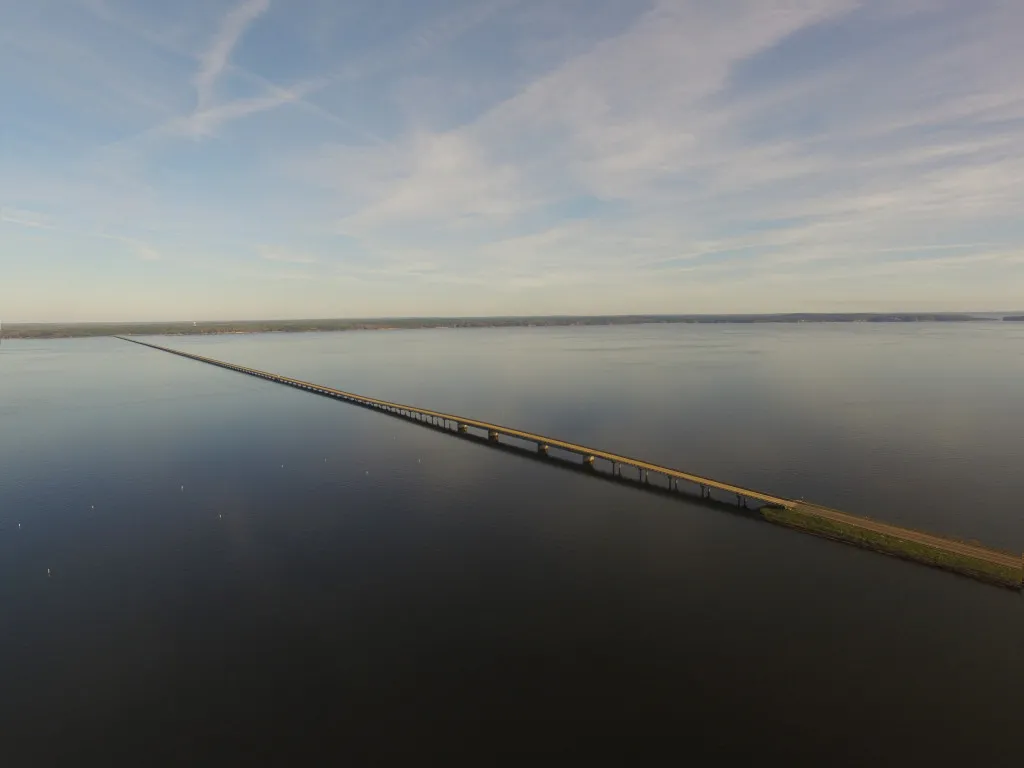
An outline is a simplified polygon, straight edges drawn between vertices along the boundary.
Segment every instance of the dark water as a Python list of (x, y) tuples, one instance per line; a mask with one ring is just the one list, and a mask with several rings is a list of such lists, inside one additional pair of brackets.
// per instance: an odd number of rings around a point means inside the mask
[[(680, 759), (699, 748), (821, 764), (985, 764), (1018, 759), (1024, 742), (1024, 602), (1018, 594), (758, 523), (740, 516), (601, 482), (457, 440), (374, 413), (111, 339), (3, 343), (0, 358), (0, 766), (147, 764), (162, 756), (180, 764), (317, 764), (366, 744), (376, 753), (425, 755), (486, 736), (484, 754), (539, 748), (538, 724), (581, 729), (591, 749), (605, 736), (655, 729), (673, 740)], [(160, 343), (357, 392), (503, 423), (906, 524), (1024, 551), (1024, 327), (989, 323), (966, 325), (671, 326), (390, 332), (157, 339)]]

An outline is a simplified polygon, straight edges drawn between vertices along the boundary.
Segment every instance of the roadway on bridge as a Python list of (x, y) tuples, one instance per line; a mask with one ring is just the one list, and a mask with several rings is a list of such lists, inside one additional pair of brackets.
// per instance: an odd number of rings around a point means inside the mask
[(614, 465), (630, 466), (649, 473), (659, 474), (674, 480), (684, 480), (697, 485), (715, 489), (765, 503), (790, 508), (796, 505), (796, 501), (645, 461), (558, 439), (462, 416), (364, 396), (284, 376), (124, 337), (115, 337), (119, 339), (209, 364), (310, 391), (373, 407), (399, 412), (404, 411), (496, 433), (580, 455), (603, 459)]

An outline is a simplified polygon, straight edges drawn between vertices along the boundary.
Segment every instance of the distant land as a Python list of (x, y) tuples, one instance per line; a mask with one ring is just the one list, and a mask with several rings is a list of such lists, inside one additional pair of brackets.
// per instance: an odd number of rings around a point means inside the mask
[(1004, 321), (1024, 321), (1024, 314), (1019, 316), (1008, 316), (1003, 318)]
[[(646, 315), (571, 316), (450, 317), (280, 320), (90, 323), (30, 323), (10, 324), (3, 326), (3, 337), (10, 339), (70, 338), (121, 335), (200, 335), (253, 333), (415, 329), (430, 328), (463, 328), (631, 325), (658, 323), (683, 324), (731, 323), (736, 324), (769, 323), (827, 323), (966, 322), (1000, 320), (998, 315), (979, 316), (966, 313), (790, 313), (784, 314)], [(1022, 316), (1002, 316), (1003, 320), (1024, 321)]]

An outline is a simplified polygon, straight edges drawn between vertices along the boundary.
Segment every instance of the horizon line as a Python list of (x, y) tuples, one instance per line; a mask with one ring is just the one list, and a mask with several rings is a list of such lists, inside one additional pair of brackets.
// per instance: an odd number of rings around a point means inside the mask
[(280, 317), (213, 319), (204, 319), (102, 320), (6, 321), (9, 327), (30, 325), (37, 326), (132, 325), (179, 324), (199, 323), (210, 324), (277, 322), (362, 322), (407, 321), (526, 320), (543, 320), (659, 318), (782, 317), (825, 317), (829, 316), (862, 317), (897, 315), (910, 317), (937, 315), (967, 317), (982, 315), (1011, 315), (1024, 314), (1024, 310), (904, 310), (895, 309), (870, 311), (831, 311), (731, 312), (668, 313), (662, 312), (563, 314), (442, 315), (376, 315), (320, 317)]

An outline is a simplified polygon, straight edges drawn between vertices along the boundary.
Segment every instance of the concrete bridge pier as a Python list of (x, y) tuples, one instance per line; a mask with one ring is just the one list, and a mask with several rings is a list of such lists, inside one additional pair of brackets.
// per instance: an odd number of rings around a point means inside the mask
[(468, 429), (466, 424), (460, 423), (458, 425), (458, 432), (463, 433), (467, 433)]
[(499, 433), (494, 430), (488, 430), (488, 440), (495, 442), (499, 442)]
[(549, 447), (547, 444), (541, 443), (537, 443), (537, 453), (546, 456), (548, 455)]

